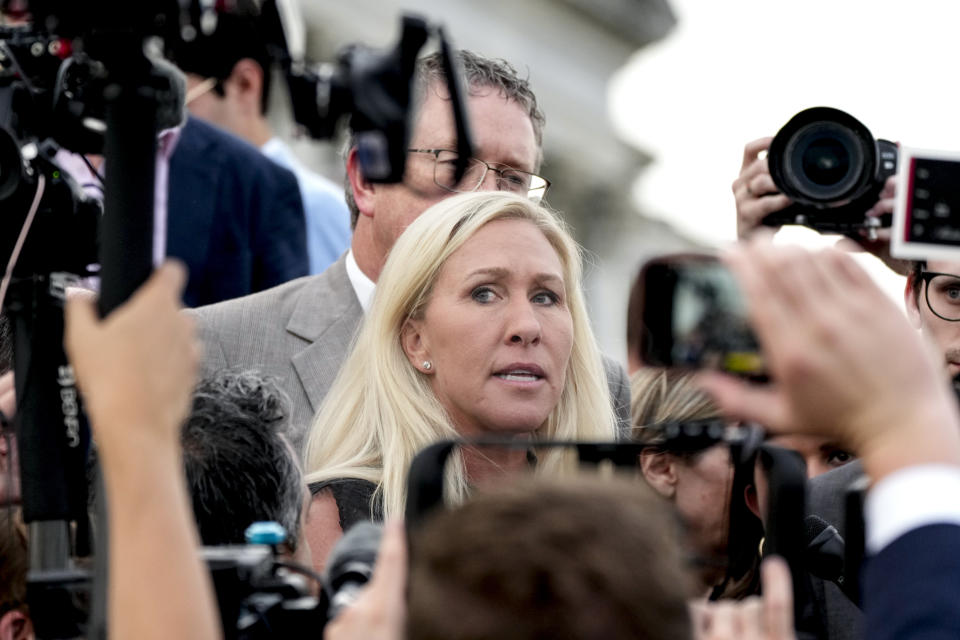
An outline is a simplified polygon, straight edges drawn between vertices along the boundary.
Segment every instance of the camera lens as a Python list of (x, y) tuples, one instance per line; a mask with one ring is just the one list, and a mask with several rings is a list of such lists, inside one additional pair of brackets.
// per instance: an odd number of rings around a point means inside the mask
[(815, 201), (829, 201), (843, 199), (858, 182), (864, 169), (864, 151), (861, 142), (847, 130), (831, 122), (819, 122), (810, 124), (800, 129), (788, 143), (785, 154), (784, 174), (806, 198)]
[(856, 197), (870, 181), (875, 171), (876, 157), (876, 145), (868, 130), (852, 116), (835, 109), (820, 107), (801, 112), (783, 127), (771, 145), (768, 157), (771, 176), (779, 189), (795, 201), (824, 206), (837, 204)]
[(823, 138), (812, 141), (801, 157), (803, 174), (816, 184), (824, 186), (832, 186), (840, 182), (848, 175), (850, 168), (850, 155), (847, 150), (838, 140), (829, 138)]

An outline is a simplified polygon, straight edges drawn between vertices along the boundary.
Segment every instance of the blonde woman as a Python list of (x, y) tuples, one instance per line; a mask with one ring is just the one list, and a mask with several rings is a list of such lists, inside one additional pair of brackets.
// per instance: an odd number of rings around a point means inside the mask
[[(750, 500), (756, 501), (754, 486), (741, 487), (734, 495), (734, 467), (728, 447), (724, 444), (693, 448), (676, 446), (662, 440), (658, 431), (649, 427), (659, 423), (722, 419), (721, 414), (709, 396), (698, 387), (692, 373), (669, 369), (641, 368), (631, 376), (631, 414), (633, 425), (632, 440), (650, 445), (640, 456), (639, 465), (645, 480), (659, 494), (674, 505), (686, 532), (686, 543), (705, 594), (720, 585), (714, 596), (739, 597), (754, 591), (756, 551), (762, 532), (760, 521), (750, 510)], [(731, 552), (729, 533), (732, 519), (737, 519), (739, 530), (743, 532), (736, 549)], [(732, 574), (733, 582), (724, 580)]]
[[(413, 456), (426, 445), (445, 438), (494, 436), (530, 439), (614, 439), (615, 423), (601, 357), (588, 320), (582, 289), (580, 250), (553, 213), (530, 200), (504, 192), (481, 192), (453, 197), (432, 207), (411, 223), (393, 247), (377, 285), (375, 297), (351, 353), (313, 423), (305, 452), (307, 479), (314, 494), (310, 509), (307, 535), (318, 567), (349, 521), (359, 516), (402, 516), (406, 494), (406, 475)], [(466, 449), (457, 461), (446, 491), (455, 500), (462, 500), (472, 486), (530, 464), (524, 451), (496, 456)], [(557, 473), (563, 465), (559, 454), (545, 454), (536, 462), (537, 473)]]

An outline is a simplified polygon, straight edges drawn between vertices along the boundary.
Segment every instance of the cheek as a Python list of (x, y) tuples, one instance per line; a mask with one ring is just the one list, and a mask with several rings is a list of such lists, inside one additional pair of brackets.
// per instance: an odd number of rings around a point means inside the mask
[(551, 345), (551, 350), (558, 363), (563, 365), (564, 372), (572, 354), (573, 340), (573, 327), (572, 320), (569, 314), (564, 312), (545, 324), (545, 330)]

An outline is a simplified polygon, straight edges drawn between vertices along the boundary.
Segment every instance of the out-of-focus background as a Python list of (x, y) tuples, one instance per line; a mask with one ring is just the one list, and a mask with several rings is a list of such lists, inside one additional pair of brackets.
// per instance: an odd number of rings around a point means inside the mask
[[(735, 239), (735, 210), (730, 186), (740, 167), (745, 142), (775, 132), (798, 110), (819, 105), (838, 107), (860, 119), (877, 136), (920, 147), (960, 149), (959, 90), (951, 72), (960, 60), (960, 39), (955, 35), (960, 19), (960, 3), (937, 0), (807, 0), (801, 1), (741, 0), (405, 0), (352, 0), (348, 2), (300, 1), (308, 29), (308, 50), (313, 61), (332, 60), (340, 46), (355, 41), (383, 47), (396, 41), (401, 11), (416, 11), (444, 24), (455, 45), (509, 60), (529, 77), (546, 114), (544, 173), (554, 184), (547, 200), (562, 212), (589, 253), (587, 285), (592, 317), (603, 350), (614, 358), (625, 360), (625, 310), (630, 283), (641, 261), (654, 254), (689, 248), (721, 246)], [(342, 180), (343, 170), (335, 146), (301, 139), (293, 145), (303, 159), (336, 181)], [(892, 296), (899, 299), (903, 280), (866, 255), (862, 261)], [(777, 240), (815, 246), (836, 242), (804, 229), (785, 228)], [(293, 136), (287, 106), (271, 110), (278, 131)], [(285, 92), (275, 91), (274, 101), (288, 100)]]

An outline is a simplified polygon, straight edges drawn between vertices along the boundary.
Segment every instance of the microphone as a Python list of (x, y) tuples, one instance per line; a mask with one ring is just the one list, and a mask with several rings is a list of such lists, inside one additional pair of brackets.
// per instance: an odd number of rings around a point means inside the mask
[(836, 528), (820, 517), (812, 514), (805, 517), (804, 522), (804, 538), (805, 543), (804, 558), (807, 569), (812, 575), (835, 583), (842, 588), (843, 578), (845, 541)]
[(349, 607), (355, 602), (363, 588), (372, 576), (377, 557), (382, 535), (382, 525), (365, 521), (358, 523), (349, 529), (343, 537), (335, 545), (329, 555), (327, 567), (324, 573), (323, 589), (329, 600), (328, 620), (332, 620), (344, 609)]

